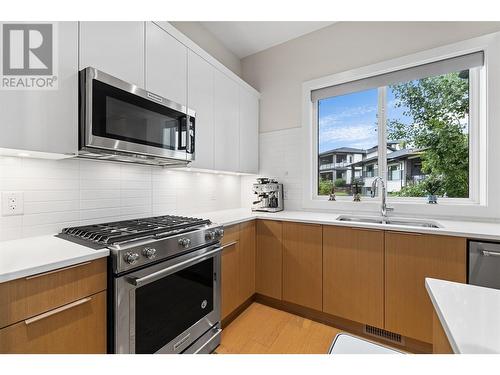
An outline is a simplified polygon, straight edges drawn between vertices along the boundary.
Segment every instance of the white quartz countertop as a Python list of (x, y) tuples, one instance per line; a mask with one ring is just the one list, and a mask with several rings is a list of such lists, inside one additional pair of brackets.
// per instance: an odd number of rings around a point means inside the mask
[(201, 213), (195, 216), (208, 218), (216, 223), (224, 225), (230, 225), (255, 219), (263, 219), (332, 225), (389, 230), (396, 231), (437, 234), (464, 237), (473, 239), (494, 240), (500, 241), (500, 223), (450, 220), (433, 219), (431, 220), (438, 223), (443, 227), (439, 228), (414, 227), (403, 225), (393, 225), (370, 223), (352, 222), (343, 222), (336, 220), (342, 213), (331, 213), (304, 211), (284, 211), (273, 213), (258, 212), (258, 213), (253, 212), (249, 209), (240, 209), (225, 210)]
[(105, 249), (95, 250), (51, 235), (41, 236), (0, 242), (0, 283), (28, 276), (37, 274), (104, 257), (109, 256), (109, 250)]
[[(90, 260), (108, 256), (110, 252), (106, 249), (96, 250), (49, 235), (43, 236), (0, 242), (0, 282), (3, 282), (44, 272)], [(226, 226), (256, 219), (262, 219), (333, 225), (364, 228), (383, 229), (394, 231), (414, 232), (458, 236), (474, 239), (496, 240), (500, 241), (500, 223), (439, 220), (434, 220), (441, 224), (442, 228), (428, 228), (353, 222), (341, 222), (336, 220), (341, 213), (333, 213), (302, 211), (283, 211), (275, 213), (253, 213), (250, 209), (243, 208), (199, 213), (190, 216), (208, 218), (212, 221)]]
[(464, 354), (477, 354), (500, 353), (500, 290), (453, 282), (435, 279), (427, 278), (425, 284), (437, 315), (446, 334), (449, 342), (454, 352)]

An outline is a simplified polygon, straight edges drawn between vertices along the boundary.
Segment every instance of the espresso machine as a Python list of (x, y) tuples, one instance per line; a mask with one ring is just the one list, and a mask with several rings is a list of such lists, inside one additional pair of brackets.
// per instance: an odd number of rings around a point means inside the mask
[(253, 184), (252, 192), (259, 198), (253, 202), (252, 211), (274, 212), (283, 211), (283, 184), (277, 182), (276, 180), (267, 178), (258, 178), (257, 183)]

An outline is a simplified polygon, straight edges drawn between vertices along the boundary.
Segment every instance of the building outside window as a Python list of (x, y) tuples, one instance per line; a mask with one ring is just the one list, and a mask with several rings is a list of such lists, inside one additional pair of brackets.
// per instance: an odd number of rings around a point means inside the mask
[(475, 73), (483, 65), (483, 52), (478, 52), (403, 70), (312, 91), (313, 104), (317, 105), (318, 195), (327, 195), (334, 186), (337, 196), (349, 196), (353, 194), (353, 185), (361, 186), (362, 195), (370, 195), (373, 179), (378, 176), (385, 178), (388, 195), (401, 198), (424, 197), (432, 190), (441, 197), (460, 198), (469, 198), (470, 160), (470, 111), (478, 105), (472, 102), (470, 92), (472, 87), (478, 84)]

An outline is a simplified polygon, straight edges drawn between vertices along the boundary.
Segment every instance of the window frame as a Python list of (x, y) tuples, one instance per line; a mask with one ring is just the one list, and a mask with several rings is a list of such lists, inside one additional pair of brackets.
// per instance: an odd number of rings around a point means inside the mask
[[(352, 196), (340, 197), (334, 202), (328, 201), (328, 196), (318, 196), (318, 103), (311, 100), (311, 91), (378, 75), (480, 51), (484, 51), (484, 66), (471, 69), (469, 91), (470, 109), (469, 118), (469, 198), (439, 198), (439, 205), (427, 205), (425, 198), (419, 197), (388, 197), (388, 201), (403, 213), (420, 214), (457, 215), (457, 210), (467, 206), (484, 208), (488, 206), (488, 195), (493, 190), (488, 188), (487, 170), (489, 155), (487, 146), (488, 116), (491, 106), (486, 105), (491, 100), (488, 90), (492, 84), (489, 79), (488, 65), (500, 64), (500, 32), (445, 46), (355, 69), (308, 81), (303, 84), (303, 124), (302, 128), (304, 143), (304, 174), (302, 207), (309, 209), (333, 209), (341, 211), (352, 211), (372, 213), (380, 206), (380, 196), (372, 199), (363, 197), (361, 202), (352, 202)], [(387, 182), (386, 150), (383, 146), (378, 159), (380, 175)], [(385, 108), (380, 98), (387, 94), (379, 90), (379, 112), (383, 116), (379, 123), (386, 124)], [(379, 144), (383, 144), (380, 137), (385, 137), (386, 129), (385, 124), (379, 132)], [(495, 204), (500, 208), (500, 201), (495, 200)]]

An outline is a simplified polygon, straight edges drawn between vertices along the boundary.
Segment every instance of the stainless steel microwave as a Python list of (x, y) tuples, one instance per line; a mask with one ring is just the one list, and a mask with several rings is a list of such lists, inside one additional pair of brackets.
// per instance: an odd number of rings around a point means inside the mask
[(195, 150), (195, 112), (184, 106), (102, 72), (92, 67), (80, 71), (79, 104), (80, 108), (79, 157), (161, 165), (184, 165), (194, 160)]

